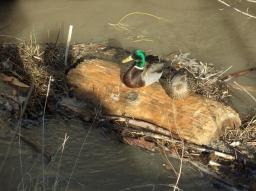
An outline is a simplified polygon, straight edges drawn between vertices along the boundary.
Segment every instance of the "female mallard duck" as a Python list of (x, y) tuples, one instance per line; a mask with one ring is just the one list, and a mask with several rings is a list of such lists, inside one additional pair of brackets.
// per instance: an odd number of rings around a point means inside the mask
[(137, 88), (147, 86), (159, 80), (163, 72), (164, 63), (160, 62), (159, 58), (157, 56), (149, 55), (145, 55), (145, 53), (141, 50), (136, 50), (132, 55), (122, 61), (122, 63), (127, 63), (133, 60), (133, 64), (129, 68), (124, 74), (122, 78), (124, 84), (128, 87), (133, 88)]
[(168, 79), (163, 79), (161, 82), (162, 85), (168, 95), (174, 99), (182, 99), (186, 97), (187, 97), (190, 92), (190, 90), (188, 82), (187, 75), (184, 70), (180, 70), (176, 71), (172, 71), (174, 72), (166, 78)]

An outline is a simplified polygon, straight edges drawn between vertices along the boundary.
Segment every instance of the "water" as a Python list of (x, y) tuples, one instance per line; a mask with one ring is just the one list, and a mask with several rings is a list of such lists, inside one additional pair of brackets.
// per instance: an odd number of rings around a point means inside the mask
[[(35, 35), (38, 42), (55, 42), (59, 32), (59, 42), (66, 42), (68, 28), (70, 24), (75, 25), (72, 37), (72, 43), (94, 41), (106, 41), (112, 45), (125, 48), (134, 47), (141, 48), (162, 55), (178, 50), (191, 53), (193, 57), (212, 63), (218, 68), (224, 69), (232, 66), (229, 72), (256, 66), (256, 40), (255, 35), (256, 21), (225, 7), (216, 0), (209, 1), (201, 0), (163, 0), (157, 2), (153, 0), (131, 1), (110, 0), (106, 1), (100, 0), (40, 0), (36, 1), (26, 0), (8, 0), (0, 2), (0, 42), (19, 42), (19, 40), (30, 40), (30, 34)], [(147, 152), (122, 144), (106, 135), (99, 129), (92, 129), (78, 162), (77, 167), (70, 183), (70, 190), (130, 190), (168, 190), (167, 184), (174, 184), (176, 179), (173, 173), (163, 167), (164, 162), (161, 156)], [(78, 121), (65, 121), (61, 119), (57, 120), (51, 119), (47, 125), (46, 137), (49, 148), (54, 152), (61, 144), (66, 131), (70, 137), (65, 149), (60, 168), (60, 187), (65, 186), (84, 138), (89, 128)], [(184, 164), (180, 187), (185, 190), (217, 190), (213, 185), (214, 181), (203, 176), (189, 165)], [(5, 172), (2, 176), (8, 177), (0, 181), (0, 190), (16, 190), (20, 179), (20, 165), (17, 144), (12, 151), (13, 155), (7, 162)], [(34, 185), (37, 179), (40, 183), (41, 163), (39, 157), (24, 144), (22, 158), (24, 164), (25, 180), (26, 185)], [(234, 90), (233, 104), (235, 108), (242, 112), (256, 107), (256, 103), (248, 96), (242, 92)], [(118, 30), (109, 24), (117, 23), (125, 14), (139, 12), (148, 13), (162, 18), (161, 19), (139, 14), (135, 14), (126, 18), (123, 23), (128, 24), (130, 31)], [(52, 185), (56, 177), (56, 170), (58, 162), (55, 162), (46, 170), (48, 185)], [(255, 72), (244, 77), (237, 79), (238, 83), (256, 87)], [(248, 6), (251, 14), (256, 13), (256, 6), (252, 3), (242, 2), (235, 4), (245, 11)], [(9, 142), (2, 142), (0, 150), (4, 151)], [(36, 127), (36, 132), (40, 134), (39, 127)], [(58, 153), (56, 161), (60, 160)]]
[[(103, 191), (124, 190), (154, 190), (161, 191), (170, 190), (168, 185), (176, 183), (176, 177), (172, 171), (167, 169), (162, 165), (167, 163), (162, 156), (156, 153), (147, 152), (121, 143), (115, 138), (106, 133), (101, 129), (97, 129), (83, 123), (77, 119), (71, 120), (66, 120), (61, 117), (56, 116), (50, 118), (46, 124), (45, 140), (46, 146), (46, 150), (54, 154), (53, 160), (50, 164), (45, 166), (45, 189), (52, 190), (55, 181), (58, 180), (56, 186), (57, 190), (63, 190), (66, 186), (82, 145), (83, 145), (80, 156), (72, 177), (68, 186), (69, 190), (98, 190)], [(21, 148), (22, 152), (22, 162), (25, 190), (31, 190), (36, 185), (42, 185), (42, 167), (41, 156), (36, 154), (26, 144), (22, 144)], [(19, 147), (16, 141), (13, 149), (0, 176), (0, 180), (1, 190), (13, 190), (22, 189), (19, 153)], [(184, 163), (183, 166), (180, 188), (186, 190), (225, 190), (222, 186), (218, 189), (217, 182), (204, 176), (191, 165)], [(41, 134), (41, 127), (35, 127), (34, 131), (33, 138), (40, 140)], [(60, 149), (66, 132), (69, 137), (62, 155)], [(8, 145), (8, 141), (1, 139), (0, 150), (5, 151)], [(178, 171), (179, 164), (178, 160), (172, 160), (173, 164)], [(0, 156), (1, 161), (3, 160), (4, 152)], [(84, 145), (83, 143), (86, 135), (88, 135)]]

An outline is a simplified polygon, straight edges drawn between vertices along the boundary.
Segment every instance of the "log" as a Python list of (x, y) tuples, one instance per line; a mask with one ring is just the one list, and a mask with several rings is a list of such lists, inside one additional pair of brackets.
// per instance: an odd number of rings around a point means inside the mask
[(192, 94), (185, 98), (180, 100), (176, 100), (169, 97), (159, 83), (154, 84), (146, 87), (133, 89), (126, 87), (122, 82), (120, 78), (120, 65), (112, 62), (97, 59), (93, 59), (82, 62), (75, 68), (69, 71), (67, 78), (70, 86), (77, 98), (96, 105), (101, 104), (103, 115), (119, 116), (144, 121), (166, 130), (183, 140), (197, 144), (203, 145), (207, 145), (218, 138), (223, 133), (225, 129), (232, 126), (238, 127), (242, 124), (238, 114), (230, 107), (223, 104), (206, 98), (201, 96)]

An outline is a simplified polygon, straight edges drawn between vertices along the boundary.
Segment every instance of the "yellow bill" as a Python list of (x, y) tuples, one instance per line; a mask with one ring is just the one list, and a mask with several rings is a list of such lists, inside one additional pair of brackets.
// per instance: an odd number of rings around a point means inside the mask
[(132, 57), (133, 56), (130, 56), (122, 60), (122, 63), (127, 63), (134, 60)]

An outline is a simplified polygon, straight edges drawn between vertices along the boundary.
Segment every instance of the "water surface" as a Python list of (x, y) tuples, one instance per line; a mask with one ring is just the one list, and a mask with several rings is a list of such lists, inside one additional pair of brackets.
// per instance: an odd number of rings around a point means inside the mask
[[(114, 137), (104, 133), (103, 129), (93, 127), (89, 124), (86, 125), (81, 121), (77, 119), (67, 120), (59, 116), (55, 116), (50, 118), (46, 124), (45, 139), (46, 147), (46, 151), (53, 153), (52, 163), (45, 164), (45, 189), (48, 190), (66, 190), (75, 190), (79, 191), (90, 190), (108, 191), (119, 190), (121, 191), (132, 190), (140, 191), (145, 190), (151, 190), (160, 191), (173, 190), (168, 186), (176, 183), (176, 176), (172, 171), (165, 167), (167, 163), (163, 156), (157, 153), (149, 152), (123, 144)], [(43, 181), (42, 175), (43, 173), (42, 159), (40, 154), (36, 154), (28, 145), (21, 142), (21, 160), (19, 152), (20, 151), (18, 142), (15, 142), (5, 166), (0, 176), (0, 185), (3, 190), (23, 190), (22, 181), (21, 177), (23, 177), (24, 186), (25, 190), (31, 190), (35, 187), (40, 189)], [(219, 190), (226, 190), (217, 181), (205, 176), (192, 166), (184, 162), (179, 187), (185, 190), (208, 190), (212, 191)], [(0, 150), (1, 150), (0, 161), (2, 161), (6, 150), (9, 145), (8, 138), (1, 139)], [(42, 130), (41, 127), (34, 127), (34, 134), (32, 138), (37, 139), (40, 143)], [(169, 159), (178, 171), (180, 162), (175, 159)], [(63, 152), (61, 151), (62, 145), (66, 133), (68, 137)], [(3, 129), (0, 134), (3, 135)]]
[[(163, 0), (159, 1), (149, 0), (135, 1), (105, 0), (39, 0), (35, 1), (29, 0), (0, 1), (0, 42), (18, 42), (22, 40), (29, 40), (32, 33), (39, 42), (55, 42), (59, 32), (58, 42), (66, 42), (68, 27), (71, 23), (74, 27), (72, 38), (72, 43), (76, 43), (92, 41), (108, 42), (113, 46), (127, 48), (132, 47), (141, 48), (159, 55), (164, 55), (176, 50), (191, 53), (193, 57), (212, 63), (218, 68), (223, 69), (233, 66), (229, 72), (256, 66), (256, 21), (225, 7), (216, 0), (207, 1), (203, 0)], [(176, 180), (175, 175), (163, 166), (164, 161), (161, 156), (134, 148), (123, 144), (105, 134), (99, 129), (93, 128), (85, 144), (70, 183), (69, 190), (169, 190), (167, 184), (174, 184)], [(46, 136), (48, 146), (53, 150), (58, 148), (62, 142), (66, 131), (70, 137), (65, 148), (60, 168), (59, 184), (58, 189), (63, 190), (67, 182), (82, 143), (87, 133), (89, 126), (84, 126), (80, 121), (65, 121), (61, 119), (57, 120), (51, 119), (47, 125)], [(214, 181), (203, 176), (197, 171), (187, 164), (184, 164), (180, 187), (185, 190), (218, 190), (214, 185)], [(36, 181), (41, 182), (41, 158), (23, 144), (22, 149), (23, 170), (26, 185), (35, 185)], [(2, 179), (0, 187), (6, 190), (16, 190), (20, 180), (20, 164), (18, 152), (19, 148), (15, 147), (10, 158), (6, 164), (5, 173), (0, 174), (8, 178)], [(242, 112), (245, 112), (256, 107), (256, 103), (242, 91), (234, 91), (233, 103), (235, 108)], [(52, 163), (46, 171), (47, 185), (49, 189), (56, 179), (56, 170), (60, 156), (58, 152), (56, 163)], [(124, 15), (134, 12), (141, 12), (151, 14), (162, 18), (138, 14), (131, 15), (122, 22), (128, 25), (129, 31), (117, 29), (109, 24), (117, 23)], [(256, 75), (253, 73), (235, 80), (240, 83), (256, 87)], [(254, 3), (241, 3), (234, 4), (244, 10), (249, 7), (250, 13), (256, 13), (256, 7)], [(1, 144), (1, 159), (9, 141)]]

